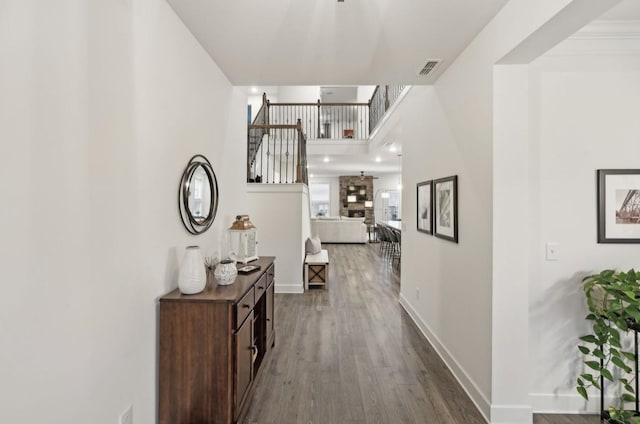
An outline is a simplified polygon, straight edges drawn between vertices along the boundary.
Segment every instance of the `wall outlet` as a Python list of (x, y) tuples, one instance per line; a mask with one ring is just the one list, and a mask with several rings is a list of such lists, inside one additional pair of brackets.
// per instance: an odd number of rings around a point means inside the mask
[(419, 300), (420, 298), (420, 288), (416, 288), (416, 299)]
[(123, 412), (122, 412), (119, 418), (119, 424), (133, 424), (133, 405), (131, 405)]

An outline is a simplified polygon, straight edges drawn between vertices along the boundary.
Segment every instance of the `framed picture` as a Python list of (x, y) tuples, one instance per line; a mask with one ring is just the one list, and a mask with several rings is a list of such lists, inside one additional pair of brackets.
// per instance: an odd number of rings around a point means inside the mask
[(458, 234), (457, 175), (440, 179), (433, 180), (433, 188), (434, 220), (433, 234), (438, 237), (458, 243)]
[(640, 169), (607, 169), (597, 171), (598, 233), (598, 243), (640, 243)]
[(417, 230), (429, 234), (433, 233), (432, 191), (432, 181), (425, 181), (417, 184)]

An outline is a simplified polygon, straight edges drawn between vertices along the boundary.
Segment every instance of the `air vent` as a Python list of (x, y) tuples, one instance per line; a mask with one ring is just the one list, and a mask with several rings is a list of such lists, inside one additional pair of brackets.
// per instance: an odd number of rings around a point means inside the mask
[(418, 75), (425, 76), (426, 76), (430, 74), (437, 66), (440, 62), (440, 60), (429, 60), (420, 71)]

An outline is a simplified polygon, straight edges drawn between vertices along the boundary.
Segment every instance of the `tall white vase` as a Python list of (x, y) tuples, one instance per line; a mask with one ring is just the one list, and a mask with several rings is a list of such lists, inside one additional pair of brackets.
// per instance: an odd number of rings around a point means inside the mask
[(185, 252), (179, 273), (178, 286), (182, 294), (194, 294), (202, 292), (206, 285), (206, 270), (199, 246), (187, 246)]

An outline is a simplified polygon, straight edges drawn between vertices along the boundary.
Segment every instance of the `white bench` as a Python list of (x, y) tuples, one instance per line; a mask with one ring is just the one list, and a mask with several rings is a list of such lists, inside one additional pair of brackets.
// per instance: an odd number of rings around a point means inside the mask
[(328, 288), (329, 276), (329, 259), (328, 250), (322, 249), (318, 254), (307, 254), (305, 260), (304, 276), (305, 280), (305, 289), (309, 289), (310, 285), (324, 286), (325, 289)]

